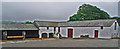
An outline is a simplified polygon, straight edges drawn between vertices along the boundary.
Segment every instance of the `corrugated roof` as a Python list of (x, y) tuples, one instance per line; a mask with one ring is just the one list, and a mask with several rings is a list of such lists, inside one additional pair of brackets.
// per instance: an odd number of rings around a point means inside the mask
[(98, 26), (110, 27), (113, 23), (115, 20), (92, 20), (88, 21), (72, 21), (65, 23), (59, 23), (59, 26), (75, 26), (88, 27), (100, 27)]
[(93, 20), (81, 21), (77, 21), (63, 22), (47, 22), (39, 21), (35, 21), (35, 24), (37, 24), (37, 26), (74, 26), (87, 27), (100, 27), (98, 26), (110, 27), (113, 23), (114, 21), (115, 23), (115, 19), (108, 19), (104, 20)]
[(6, 23), (8, 24), (1, 24), (2, 26), (2, 30), (38, 30), (38, 28), (33, 25), (35, 24), (18, 24), (14, 23), (16, 24)]
[(34, 21), (35, 25), (38, 26), (58, 26), (58, 22), (54, 22), (48, 21)]

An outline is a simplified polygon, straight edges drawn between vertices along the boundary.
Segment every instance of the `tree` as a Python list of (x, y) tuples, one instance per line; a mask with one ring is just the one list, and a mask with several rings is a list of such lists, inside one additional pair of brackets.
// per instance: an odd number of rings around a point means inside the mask
[(93, 6), (89, 4), (82, 4), (84, 5), (80, 6), (77, 12), (77, 14), (74, 14), (74, 15), (70, 17), (69, 21), (76, 21), (87, 20), (91, 20), (104, 19), (109, 19), (110, 17), (108, 13), (100, 9), (95, 6)]
[(120, 19), (120, 17), (112, 17), (109, 19), (118, 19), (116, 20)]

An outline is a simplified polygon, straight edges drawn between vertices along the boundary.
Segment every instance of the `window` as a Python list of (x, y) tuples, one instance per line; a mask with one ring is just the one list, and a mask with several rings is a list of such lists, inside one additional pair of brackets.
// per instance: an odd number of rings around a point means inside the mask
[(103, 26), (101, 26), (101, 29), (103, 29)]
[(47, 27), (47, 30), (49, 30), (49, 27)]
[(117, 22), (115, 22), (114, 30), (116, 30), (116, 28)]

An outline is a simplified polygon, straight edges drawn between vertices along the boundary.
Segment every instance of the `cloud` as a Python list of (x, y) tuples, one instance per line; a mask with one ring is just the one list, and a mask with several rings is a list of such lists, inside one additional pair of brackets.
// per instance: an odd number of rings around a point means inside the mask
[[(18, 21), (22, 21), (31, 20), (31, 21), (36, 19), (39, 20), (44, 20), (59, 21), (65, 21), (65, 20), (67, 21), (70, 16), (71, 15), (77, 12), (78, 7), (83, 4), (87, 2), (3, 2), (2, 7), (3, 7), (2, 11), (3, 9), (2, 15), (3, 13), (3, 20), (9, 20)], [(117, 3), (115, 2), (89, 2), (89, 3), (102, 9), (110, 13), (110, 15), (115, 16), (113, 15), (117, 15), (118, 7), (117, 8)]]
[(116, 2), (120, 1), (120, 0), (4, 0), (1, 2)]

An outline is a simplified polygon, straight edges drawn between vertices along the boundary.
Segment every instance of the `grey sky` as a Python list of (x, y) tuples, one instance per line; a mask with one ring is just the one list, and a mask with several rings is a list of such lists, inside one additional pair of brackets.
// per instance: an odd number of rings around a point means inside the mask
[(120, 0), (2, 0), (2, 2), (116, 2), (120, 1)]
[[(79, 6), (87, 2), (82, 3), (84, 2), (3, 2), (2, 5), (2, 17), (3, 15), (2, 20), (5, 21), (22, 21), (31, 20), (29, 21), (36, 20), (34, 19), (45, 21), (43, 20), (50, 21), (48, 20), (53, 21), (67, 21), (70, 15), (74, 14), (74, 12), (75, 14)], [(112, 16), (118, 15), (118, 5), (117, 7), (118, 3), (116, 2), (91, 2), (88, 4), (91, 4), (97, 6), (102, 9), (106, 11)]]

